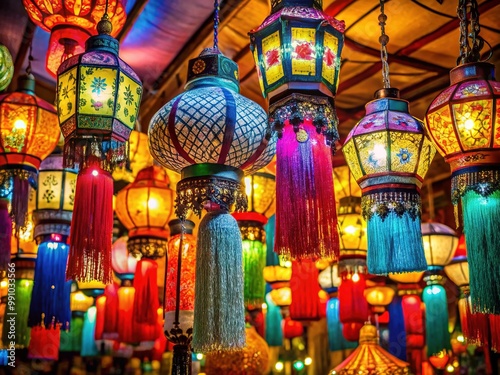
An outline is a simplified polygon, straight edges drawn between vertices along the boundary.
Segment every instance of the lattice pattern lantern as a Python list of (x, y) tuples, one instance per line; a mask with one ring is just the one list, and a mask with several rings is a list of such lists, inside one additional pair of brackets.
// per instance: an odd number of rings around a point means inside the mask
[(368, 251), (367, 260), (368, 272), (374, 274), (387, 274), (391, 272), (404, 272), (426, 270), (426, 264), (421, 240), (420, 221), (421, 207), (419, 189), (435, 153), (434, 149), (425, 135), (422, 122), (410, 115), (408, 102), (399, 98), (399, 90), (390, 88), (377, 91), (376, 99), (366, 104), (366, 115), (350, 132), (343, 147), (343, 151), (352, 174), (362, 189), (362, 214), (368, 222)]
[(328, 145), (335, 151), (335, 143), (339, 138), (337, 128), (338, 119), (335, 112), (333, 99), (338, 85), (340, 65), (340, 55), (343, 45), (344, 24), (322, 12), (322, 0), (278, 0), (272, 2), (271, 15), (256, 29), (250, 32), (251, 46), (262, 91), (265, 97), (269, 97), (269, 131), (276, 131), (281, 140), (277, 144), (277, 187), (276, 240), (275, 251), (282, 255), (289, 255), (295, 258), (320, 257), (338, 257), (338, 238), (335, 226), (336, 219), (334, 203), (333, 181), (331, 171), (331, 152)]
[(142, 93), (142, 86), (138, 77), (133, 71), (118, 55), (119, 42), (111, 37), (112, 25), (106, 12), (97, 27), (99, 34), (88, 39), (85, 52), (70, 58), (63, 62), (58, 70), (57, 81), (57, 96), (56, 100), (61, 128), (65, 140), (64, 149), (64, 158), (65, 166), (80, 168), (75, 196), (75, 213), (73, 217), (70, 250), (70, 260), (67, 272), (68, 278), (87, 280), (98, 280), (108, 283), (112, 281), (111, 260), (111, 247), (113, 220), (112, 204), (113, 184), (111, 173), (116, 165), (123, 164), (127, 158), (127, 141), (136, 121)]
[(14, 74), (14, 66), (13, 62), (12, 57), (7, 47), (3, 45), (0, 45), (0, 91), (5, 90), (10, 84)]
[(85, 41), (91, 36), (96, 35), (96, 29), (97, 23), (106, 12), (109, 16), (113, 26), (113, 36), (118, 35), (126, 20), (124, 1), (120, 0), (104, 0), (92, 1), (86, 0), (77, 2), (69, 0), (53, 0), (49, 1), (37, 0), (23, 0), (23, 4), (31, 20), (42, 29), (50, 33), (50, 38), (46, 61), (46, 69), (54, 78), (61, 63), (70, 57), (85, 52)]

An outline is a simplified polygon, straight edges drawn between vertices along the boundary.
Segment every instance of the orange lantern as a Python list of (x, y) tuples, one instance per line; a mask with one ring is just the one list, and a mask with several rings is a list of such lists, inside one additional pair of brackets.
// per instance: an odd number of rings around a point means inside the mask
[(44, 30), (51, 33), (46, 61), (46, 69), (54, 78), (60, 64), (68, 58), (81, 53), (85, 52), (85, 42), (89, 37), (97, 34), (96, 26), (106, 12), (110, 18), (113, 30), (112, 35), (116, 36), (122, 28), (126, 19), (125, 7), (121, 0), (82, 0), (78, 1), (70, 0), (23, 0), (24, 6), (31, 20), (38, 26)]

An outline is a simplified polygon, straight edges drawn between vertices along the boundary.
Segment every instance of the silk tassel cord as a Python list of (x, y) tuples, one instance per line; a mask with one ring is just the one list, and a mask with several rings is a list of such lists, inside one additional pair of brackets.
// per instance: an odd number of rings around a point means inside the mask
[(9, 214), (8, 209), (8, 200), (0, 198), (0, 271), (6, 271), (11, 258), (11, 248), (12, 226), (12, 220)]

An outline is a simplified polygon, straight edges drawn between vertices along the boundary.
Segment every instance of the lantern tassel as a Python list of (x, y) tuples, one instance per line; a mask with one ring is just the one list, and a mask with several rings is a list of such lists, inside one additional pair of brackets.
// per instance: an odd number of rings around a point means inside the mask
[(459, 300), (458, 304), (461, 321), (461, 325), (462, 331), (468, 342), (469, 343), (481, 346), (488, 343), (489, 331), (490, 331), (488, 314), (478, 313), (473, 313), (470, 303), (470, 297), (467, 296)]
[(30, 188), (30, 184), (29, 180), (16, 175), (14, 175), (13, 178), (12, 208), (12, 214), (14, 223), (17, 231), (18, 229), (25, 227), (28, 211), (28, 207)]
[(61, 334), (60, 330), (60, 326), (56, 324), (52, 324), (47, 328), (40, 326), (34, 327), (31, 331), (29, 347), (28, 348), (28, 358), (32, 359), (56, 361), (59, 361), (60, 339)]
[(422, 294), (423, 298), (422, 299), (425, 305), (425, 309), (426, 333), (433, 333), (427, 335), (427, 352), (428, 356), (434, 355), (444, 350), (451, 350), (450, 334), (448, 330), (448, 309), (446, 292), (443, 286), (437, 284), (425, 286)]
[(340, 320), (339, 313), (339, 299), (335, 297), (330, 299), (327, 303), (327, 308), (326, 313), (329, 348), (329, 350), (334, 352), (346, 350), (351, 349), (355, 349), (357, 346), (357, 342), (348, 341), (344, 337), (342, 333), (343, 329), (343, 325)]
[(244, 283), (244, 294), (245, 304), (248, 306), (261, 306), (264, 301), (265, 293), (265, 282), (263, 276), (263, 270), (265, 266), (266, 258), (266, 245), (257, 240), (243, 240), (242, 246), (243, 246)]
[(303, 260), (301, 261), (292, 261), (292, 276), (290, 281), (290, 285), (292, 298), (292, 302), (289, 308), (290, 314), (290, 318), (297, 321), (305, 320), (307, 321), (320, 320), (320, 303), (318, 294), (320, 290), (320, 287), (318, 281), (318, 270), (315, 265), (315, 262), (308, 260)]
[[(473, 191), (469, 191), (462, 197), (464, 230), (468, 255), (468, 260), (470, 276), (470, 294), (473, 312), (480, 313), (500, 314), (500, 269), (496, 267), (488, 267), (497, 263), (500, 258), (500, 232), (497, 227), (500, 222), (500, 190), (486, 197), (480, 195)], [(487, 267), (489, 272), (484, 272)]]
[(99, 354), (95, 339), (96, 310), (96, 306), (91, 306), (87, 311), (84, 316), (82, 332), (82, 340), (80, 356), (84, 357), (89, 357), (96, 356)]
[(97, 280), (107, 284), (112, 283), (111, 255), (113, 220), (113, 181), (111, 174), (96, 166), (81, 169), (77, 179), (74, 210), (72, 220), (70, 242), (70, 251), (66, 276), (70, 279), (87, 282)]
[(137, 263), (134, 279), (135, 296), (134, 301), (134, 318), (137, 323), (156, 324), (158, 319), (157, 312), (159, 305), (157, 275), (158, 265), (155, 260), (144, 258)]
[(194, 350), (202, 353), (221, 350), (242, 349), (245, 345), (245, 331), (244, 302), (243, 293), (244, 289), (241, 233), (236, 220), (227, 212), (220, 210), (207, 213), (200, 223), (197, 249), (193, 345)]
[(81, 352), (83, 321), (83, 316), (75, 315), (71, 321), (71, 326), (70, 330), (64, 330), (61, 332), (60, 343), (60, 352)]
[(0, 199), (0, 271), (6, 271), (11, 258), (11, 248), (12, 226), (12, 221), (8, 211), (8, 201), (4, 199)]
[(390, 318), (389, 323), (389, 353), (404, 361), (407, 361), (406, 344), (406, 335), (404, 313), (403, 315), (402, 297), (397, 295), (389, 305), (388, 310)]
[(316, 133), (315, 127), (310, 123), (304, 123), (300, 133), (307, 141), (298, 141), (292, 126), (288, 125), (283, 129), (283, 138), (277, 142), (276, 203), (276, 225), (275, 250), (278, 254), (289, 256), (294, 259), (327, 257), (338, 259), (339, 251), (339, 243), (333, 181), (331, 149), (324, 142), (324, 137)]
[(265, 339), (269, 346), (274, 346), (279, 347), (283, 346), (282, 315), (280, 307), (275, 304), (271, 297), (269, 293), (266, 296), (267, 311), (265, 325)]

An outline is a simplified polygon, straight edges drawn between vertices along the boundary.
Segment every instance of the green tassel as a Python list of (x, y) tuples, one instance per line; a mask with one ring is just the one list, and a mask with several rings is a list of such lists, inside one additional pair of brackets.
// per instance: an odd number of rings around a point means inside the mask
[(71, 318), (70, 330), (61, 330), (60, 345), (60, 352), (81, 352), (82, 337), (83, 321), (83, 316), (75, 316)]
[[(33, 280), (23, 279), (17, 279), (15, 282), (15, 291), (11, 295), (15, 297), (14, 304), (7, 303), (4, 316), (2, 338), (3, 343), (15, 342), (16, 347), (23, 348), (29, 345), (31, 329), (28, 326), (28, 320), (32, 291), (34, 283)], [(10, 333), (13, 331), (15, 332), (15, 337), (13, 340)], [(11, 300), (8, 295), (8, 301)]]
[(468, 191), (462, 198), (463, 210), (463, 220), (470, 276), (470, 294), (473, 312), (479, 313), (500, 314), (500, 269), (497, 265), (500, 259), (500, 194), (498, 190), (486, 198), (472, 191)]
[(419, 218), (414, 219), (406, 212), (399, 216), (395, 212), (391, 212), (383, 219), (378, 215), (373, 215), (367, 222), (368, 242), (367, 265), (369, 274), (382, 275), (386, 275), (389, 273), (397, 273), (419, 271), (423, 271), (427, 269), (427, 265), (422, 241), (421, 226), (421, 222)]
[(263, 271), (266, 261), (266, 247), (262, 242), (255, 240), (243, 240), (242, 246), (243, 250), (244, 280), (244, 298), (246, 306), (251, 305), (255, 307), (260, 307), (264, 301), (265, 293), (265, 281), (263, 275)]
[(197, 250), (194, 322), (192, 343), (194, 351), (204, 353), (221, 350), (242, 349), (245, 345), (245, 323), (243, 267), (241, 233), (236, 220), (229, 213), (222, 211), (208, 212), (200, 223), (198, 234)]
[(430, 285), (424, 288), (422, 299), (425, 305), (426, 330), (427, 334), (427, 355), (431, 356), (438, 353), (444, 349), (451, 350), (450, 334), (448, 330), (448, 308), (446, 292), (442, 285)]

